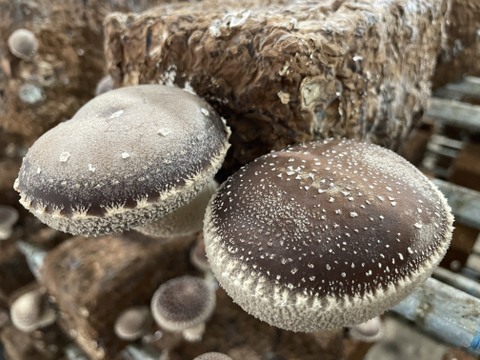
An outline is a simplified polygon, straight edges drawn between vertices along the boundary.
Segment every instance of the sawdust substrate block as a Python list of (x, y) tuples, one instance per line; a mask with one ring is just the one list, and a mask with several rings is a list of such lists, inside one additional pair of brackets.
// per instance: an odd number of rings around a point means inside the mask
[(362, 1), (346, 0), (317, 2), (230, 0), (206, 0), (194, 3), (161, 6), (139, 15), (113, 14), (107, 17), (105, 22), (107, 66), (117, 85), (133, 85), (141, 83), (161, 83), (192, 89), (211, 104), (225, 118), (232, 129), (231, 147), (225, 165), (228, 173), (272, 149), (282, 148), (288, 144), (335, 136), (361, 139), (395, 149), (418, 121), (428, 104), (430, 83), (437, 57), (444, 43), (449, 0), (430, 0)]

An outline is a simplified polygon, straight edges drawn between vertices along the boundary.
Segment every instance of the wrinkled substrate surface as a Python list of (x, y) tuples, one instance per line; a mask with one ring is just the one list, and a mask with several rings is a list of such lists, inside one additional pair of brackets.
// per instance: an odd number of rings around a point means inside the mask
[[(142, 11), (153, 5), (167, 2), (169, 0), (143, 0), (134, 2), (125, 0), (106, 1), (100, 0), (78, 1), (70, 0), (60, 1), (38, 0), (34, 1), (18, 0), (0, 0), (0, 86), (0, 139), (4, 136), (18, 135), (21, 143), (28, 145), (45, 131), (59, 122), (68, 118), (84, 103), (94, 95), (96, 83), (101, 79), (104, 68), (103, 43), (103, 31), (102, 22), (107, 13), (114, 11)], [(27, 62), (19, 59), (12, 55), (7, 46), (7, 40), (10, 34), (18, 28), (26, 28), (34, 33), (39, 43), (38, 51), (31, 61)]]
[(446, 84), (448, 82), (459, 80), (464, 74), (471, 75), (480, 76), (480, 62), (477, 60), (480, 53), (480, 2), (476, 0), (451, 0), (451, 5), (450, 20), (447, 26), (447, 46), (438, 58), (438, 62), (433, 79), (433, 86), (436, 87)]
[(229, 171), (274, 148), (278, 149), (290, 143), (305, 141), (317, 137), (342, 136), (366, 140), (395, 149), (427, 106), (431, 75), (443, 41), (448, 1), (417, 0), (377, 1), (326, 1), (313, 5), (306, 2), (270, 1), (256, 2), (208, 1), (164, 6), (138, 15), (115, 14), (106, 19), (106, 53), (108, 69), (119, 85), (158, 82), (192, 88), (213, 105), (232, 127), (232, 150), (225, 166)]

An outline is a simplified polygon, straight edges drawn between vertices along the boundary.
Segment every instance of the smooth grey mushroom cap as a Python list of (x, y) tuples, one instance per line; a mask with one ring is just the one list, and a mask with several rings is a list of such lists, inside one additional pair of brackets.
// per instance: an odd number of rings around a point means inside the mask
[(114, 85), (113, 79), (111, 75), (105, 75), (105, 76), (101, 78), (99, 82), (97, 84), (95, 90), (95, 96), (98, 96), (104, 93), (112, 90)]
[(10, 314), (11, 320), (14, 326), (21, 331), (26, 332), (30, 332), (49, 325), (53, 323), (56, 319), (56, 313), (49, 303), (47, 297), (42, 289), (37, 289), (25, 293), (18, 297), (12, 304), (10, 310)]
[(217, 352), (207, 352), (209, 353), (205, 353), (194, 358), (193, 360), (233, 360), (232, 358), (225, 354)]
[(382, 337), (383, 329), (382, 319), (378, 316), (374, 318), (360, 324), (352, 326), (349, 330), (349, 334), (351, 338), (362, 341), (371, 342), (379, 340)]
[(9, 238), (12, 232), (12, 228), (17, 221), (19, 216), (17, 211), (14, 207), (6, 205), (0, 205), (0, 240), (4, 240)]
[(26, 61), (31, 60), (36, 53), (38, 49), (38, 42), (36, 36), (30, 30), (24, 29), (17, 29), (10, 35), (7, 42), (9, 49), (13, 55)]
[(92, 99), (79, 110), (72, 119), (58, 125), (41, 136), (26, 153), (14, 187), (20, 194), (20, 202), (42, 221), (55, 229), (74, 234), (94, 236), (123, 231), (162, 217), (191, 200), (209, 182), (220, 167), (228, 148), (229, 129), (210, 105), (197, 96), (177, 88), (158, 85), (140, 85), (112, 90)]
[(115, 322), (114, 327), (114, 331), (117, 336), (121, 339), (130, 341), (138, 339), (143, 336), (150, 326), (152, 322), (152, 318), (150, 310), (147, 306), (135, 306), (137, 307), (132, 307), (125, 310), (119, 315)]
[(326, 140), (292, 147), (288, 149), (267, 154), (247, 165), (223, 183), (211, 200), (205, 216), (204, 233), (207, 255), (213, 272), (222, 287), (245, 311), (270, 324), (287, 330), (309, 332), (325, 329), (334, 329), (364, 322), (379, 315), (409, 294), (428, 277), (443, 257), (451, 241), (453, 217), (446, 200), (436, 187), (417, 169), (394, 152), (375, 145), (349, 140)]
[(159, 326), (166, 330), (178, 332), (198, 325), (205, 322), (212, 315), (216, 302), (215, 293), (208, 285), (204, 279), (187, 275), (175, 278), (168, 281), (161, 285), (154, 294), (151, 301), (151, 311), (154, 319)]
[(139, 227), (136, 227), (135, 230), (146, 235), (161, 237), (170, 237), (185, 236), (193, 234), (199, 231), (203, 228), (203, 221), (206, 207), (210, 199), (218, 187), (218, 183), (212, 179), (194, 198), (186, 204), (158, 219), (147, 223)]

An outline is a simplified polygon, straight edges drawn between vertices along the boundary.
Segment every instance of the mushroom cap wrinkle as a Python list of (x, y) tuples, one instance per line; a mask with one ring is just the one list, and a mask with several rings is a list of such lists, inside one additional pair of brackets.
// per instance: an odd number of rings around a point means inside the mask
[(453, 218), (446, 200), (436, 187), (417, 169), (394, 152), (375, 145), (345, 139), (318, 141), (267, 154), (248, 164), (224, 182), (211, 200), (207, 209), (204, 225), (204, 233), (207, 255), (213, 272), (222, 287), (245, 311), (270, 324), (287, 330), (309, 332), (325, 329), (333, 329), (362, 323), (379, 315), (412, 292), (414, 288), (428, 277), (445, 254), (451, 239)]
[(162, 217), (191, 200), (212, 178), (221, 165), (229, 145), (228, 140), (231, 131), (210, 105), (197, 96), (178, 88), (156, 85), (140, 85), (112, 90), (94, 98), (86, 104), (70, 119), (43, 134), (27, 152), (14, 185), (21, 197), (20, 202), (42, 221), (55, 229), (74, 234), (93, 236), (124, 231)]

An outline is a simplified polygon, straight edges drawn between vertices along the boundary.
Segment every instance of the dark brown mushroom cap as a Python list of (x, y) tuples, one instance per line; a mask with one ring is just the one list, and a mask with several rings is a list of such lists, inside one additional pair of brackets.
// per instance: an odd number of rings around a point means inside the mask
[(153, 317), (158, 325), (166, 330), (173, 331), (183, 331), (205, 322), (211, 315), (214, 309), (216, 301), (214, 292), (202, 278), (190, 276), (182, 276), (170, 280), (161, 285), (154, 294), (151, 301), (151, 310)]
[(188, 202), (209, 182), (220, 167), (228, 147), (229, 130), (223, 121), (207, 103), (198, 97), (181, 89), (157, 85), (141, 85), (112, 90), (92, 99), (78, 111), (72, 119), (60, 124), (40, 137), (29, 150), (23, 161), (15, 187), (21, 196), (21, 203), (43, 221), (52, 227), (72, 234), (97, 235), (122, 231), (161, 217)]
[(205, 353), (194, 358), (193, 360), (232, 360), (232, 358), (225, 354), (217, 352), (207, 352), (209, 353)]
[(10, 35), (7, 42), (9, 49), (13, 55), (26, 61), (31, 60), (36, 53), (38, 49), (38, 42), (35, 35), (30, 30), (24, 29), (17, 29)]
[(313, 331), (341, 327), (363, 322), (380, 314), (411, 292), (416, 285), (428, 277), (444, 255), (450, 243), (453, 218), (444, 197), (432, 183), (412, 165), (393, 152), (375, 145), (348, 140), (328, 140), (290, 147), (283, 151), (273, 152), (255, 160), (228, 179), (213, 197), (206, 212), (204, 232), (207, 254), (212, 270), (222, 286), (233, 299), (249, 313), (277, 327), (295, 331)]

